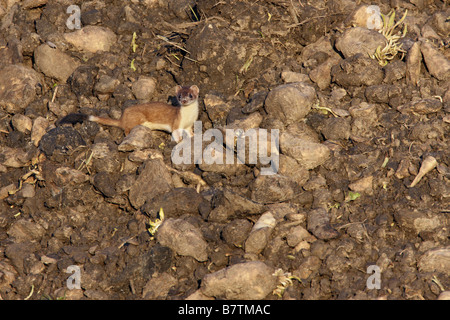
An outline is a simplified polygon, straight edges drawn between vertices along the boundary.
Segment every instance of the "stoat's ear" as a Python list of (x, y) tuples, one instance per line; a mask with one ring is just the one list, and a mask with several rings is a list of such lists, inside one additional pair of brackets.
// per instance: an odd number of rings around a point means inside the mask
[(177, 96), (178, 94), (182, 89), (182, 86), (181, 85), (177, 85), (176, 88), (176, 92)]
[(197, 97), (199, 93), (199, 90), (198, 86), (194, 85), (193, 85), (189, 88), (192, 90)]

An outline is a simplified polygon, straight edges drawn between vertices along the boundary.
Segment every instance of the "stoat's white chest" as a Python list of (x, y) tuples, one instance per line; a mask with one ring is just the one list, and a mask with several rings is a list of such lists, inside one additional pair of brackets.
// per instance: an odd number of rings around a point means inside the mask
[(199, 110), (198, 100), (195, 101), (189, 105), (180, 107), (180, 116), (181, 114), (180, 127), (182, 129), (188, 129), (192, 127), (194, 123), (198, 118), (199, 112), (198, 108)]

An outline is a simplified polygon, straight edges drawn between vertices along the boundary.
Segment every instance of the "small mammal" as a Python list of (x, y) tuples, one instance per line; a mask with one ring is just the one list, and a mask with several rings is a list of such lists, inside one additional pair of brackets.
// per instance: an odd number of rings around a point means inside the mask
[(80, 113), (69, 114), (59, 121), (58, 125), (69, 123), (73, 124), (87, 120), (95, 122), (100, 124), (118, 127), (122, 128), (127, 136), (136, 125), (142, 125), (154, 130), (162, 130), (171, 133), (175, 141), (178, 142), (182, 140), (182, 131), (186, 130), (191, 137), (193, 133), (193, 123), (197, 120), (199, 112), (198, 98), (199, 94), (199, 88), (195, 85), (190, 86), (176, 86), (176, 97), (181, 106), (175, 106), (161, 102), (153, 102), (131, 106), (125, 109), (120, 119), (113, 119), (106, 117), (102, 117), (92, 116)]

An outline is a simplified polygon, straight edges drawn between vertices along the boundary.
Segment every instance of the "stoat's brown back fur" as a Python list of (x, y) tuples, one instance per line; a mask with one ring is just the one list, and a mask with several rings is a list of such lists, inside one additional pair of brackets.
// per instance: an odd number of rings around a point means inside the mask
[[(89, 116), (81, 114), (71, 114), (62, 119), (59, 123), (74, 123), (84, 120), (88, 120), (96, 122), (100, 124), (119, 127), (123, 129), (126, 135), (137, 125), (143, 125), (154, 130), (161, 130), (169, 132), (173, 132), (178, 129), (184, 129), (191, 132), (194, 123), (198, 117), (198, 100), (199, 88), (194, 85), (189, 87), (185, 87), (177, 86), (176, 91), (177, 99), (181, 106), (173, 106), (166, 103), (158, 102), (154, 102), (136, 105), (126, 108), (123, 113), (120, 119), (113, 119), (106, 117)], [(175, 140), (179, 140), (180, 136), (174, 136)]]
[[(180, 107), (162, 103), (155, 102), (153, 103), (149, 103), (132, 106), (125, 109), (120, 119), (114, 119), (103, 117), (90, 116), (88, 120), (96, 122), (100, 124), (119, 127), (123, 129), (126, 135), (128, 135), (132, 128), (138, 125), (144, 125), (151, 127), (150, 122), (155, 127), (154, 130), (162, 130), (172, 132), (180, 121)], [(158, 124), (162, 127), (161, 129), (157, 128)], [(165, 130), (165, 128), (170, 128), (170, 130)]]

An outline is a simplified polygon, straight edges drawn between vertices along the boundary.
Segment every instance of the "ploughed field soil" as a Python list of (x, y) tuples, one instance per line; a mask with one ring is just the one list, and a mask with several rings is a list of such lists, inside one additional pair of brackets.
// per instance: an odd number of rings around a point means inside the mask
[[(445, 1), (303, 1), (136, 0), (132, 1), (100, 0), (88, 1), (12, 0), (0, 2), (0, 299), (427, 299), (449, 299), (450, 281), (449, 215), (450, 211), (450, 49), (450, 8)], [(168, 133), (137, 127), (125, 138), (123, 130), (90, 122), (59, 126), (56, 120), (75, 112), (119, 118), (124, 108), (145, 101), (173, 101), (176, 85), (195, 85), (200, 88), (200, 127), (191, 144), (200, 148), (201, 161), (175, 162), (172, 155), (175, 145)], [(235, 135), (219, 141), (226, 129)], [(261, 154), (252, 159), (260, 151), (271, 151), (268, 158)], [(380, 13), (387, 17), (384, 28)], [(227, 157), (230, 163), (218, 163)], [(265, 174), (271, 167), (275, 174)]]

